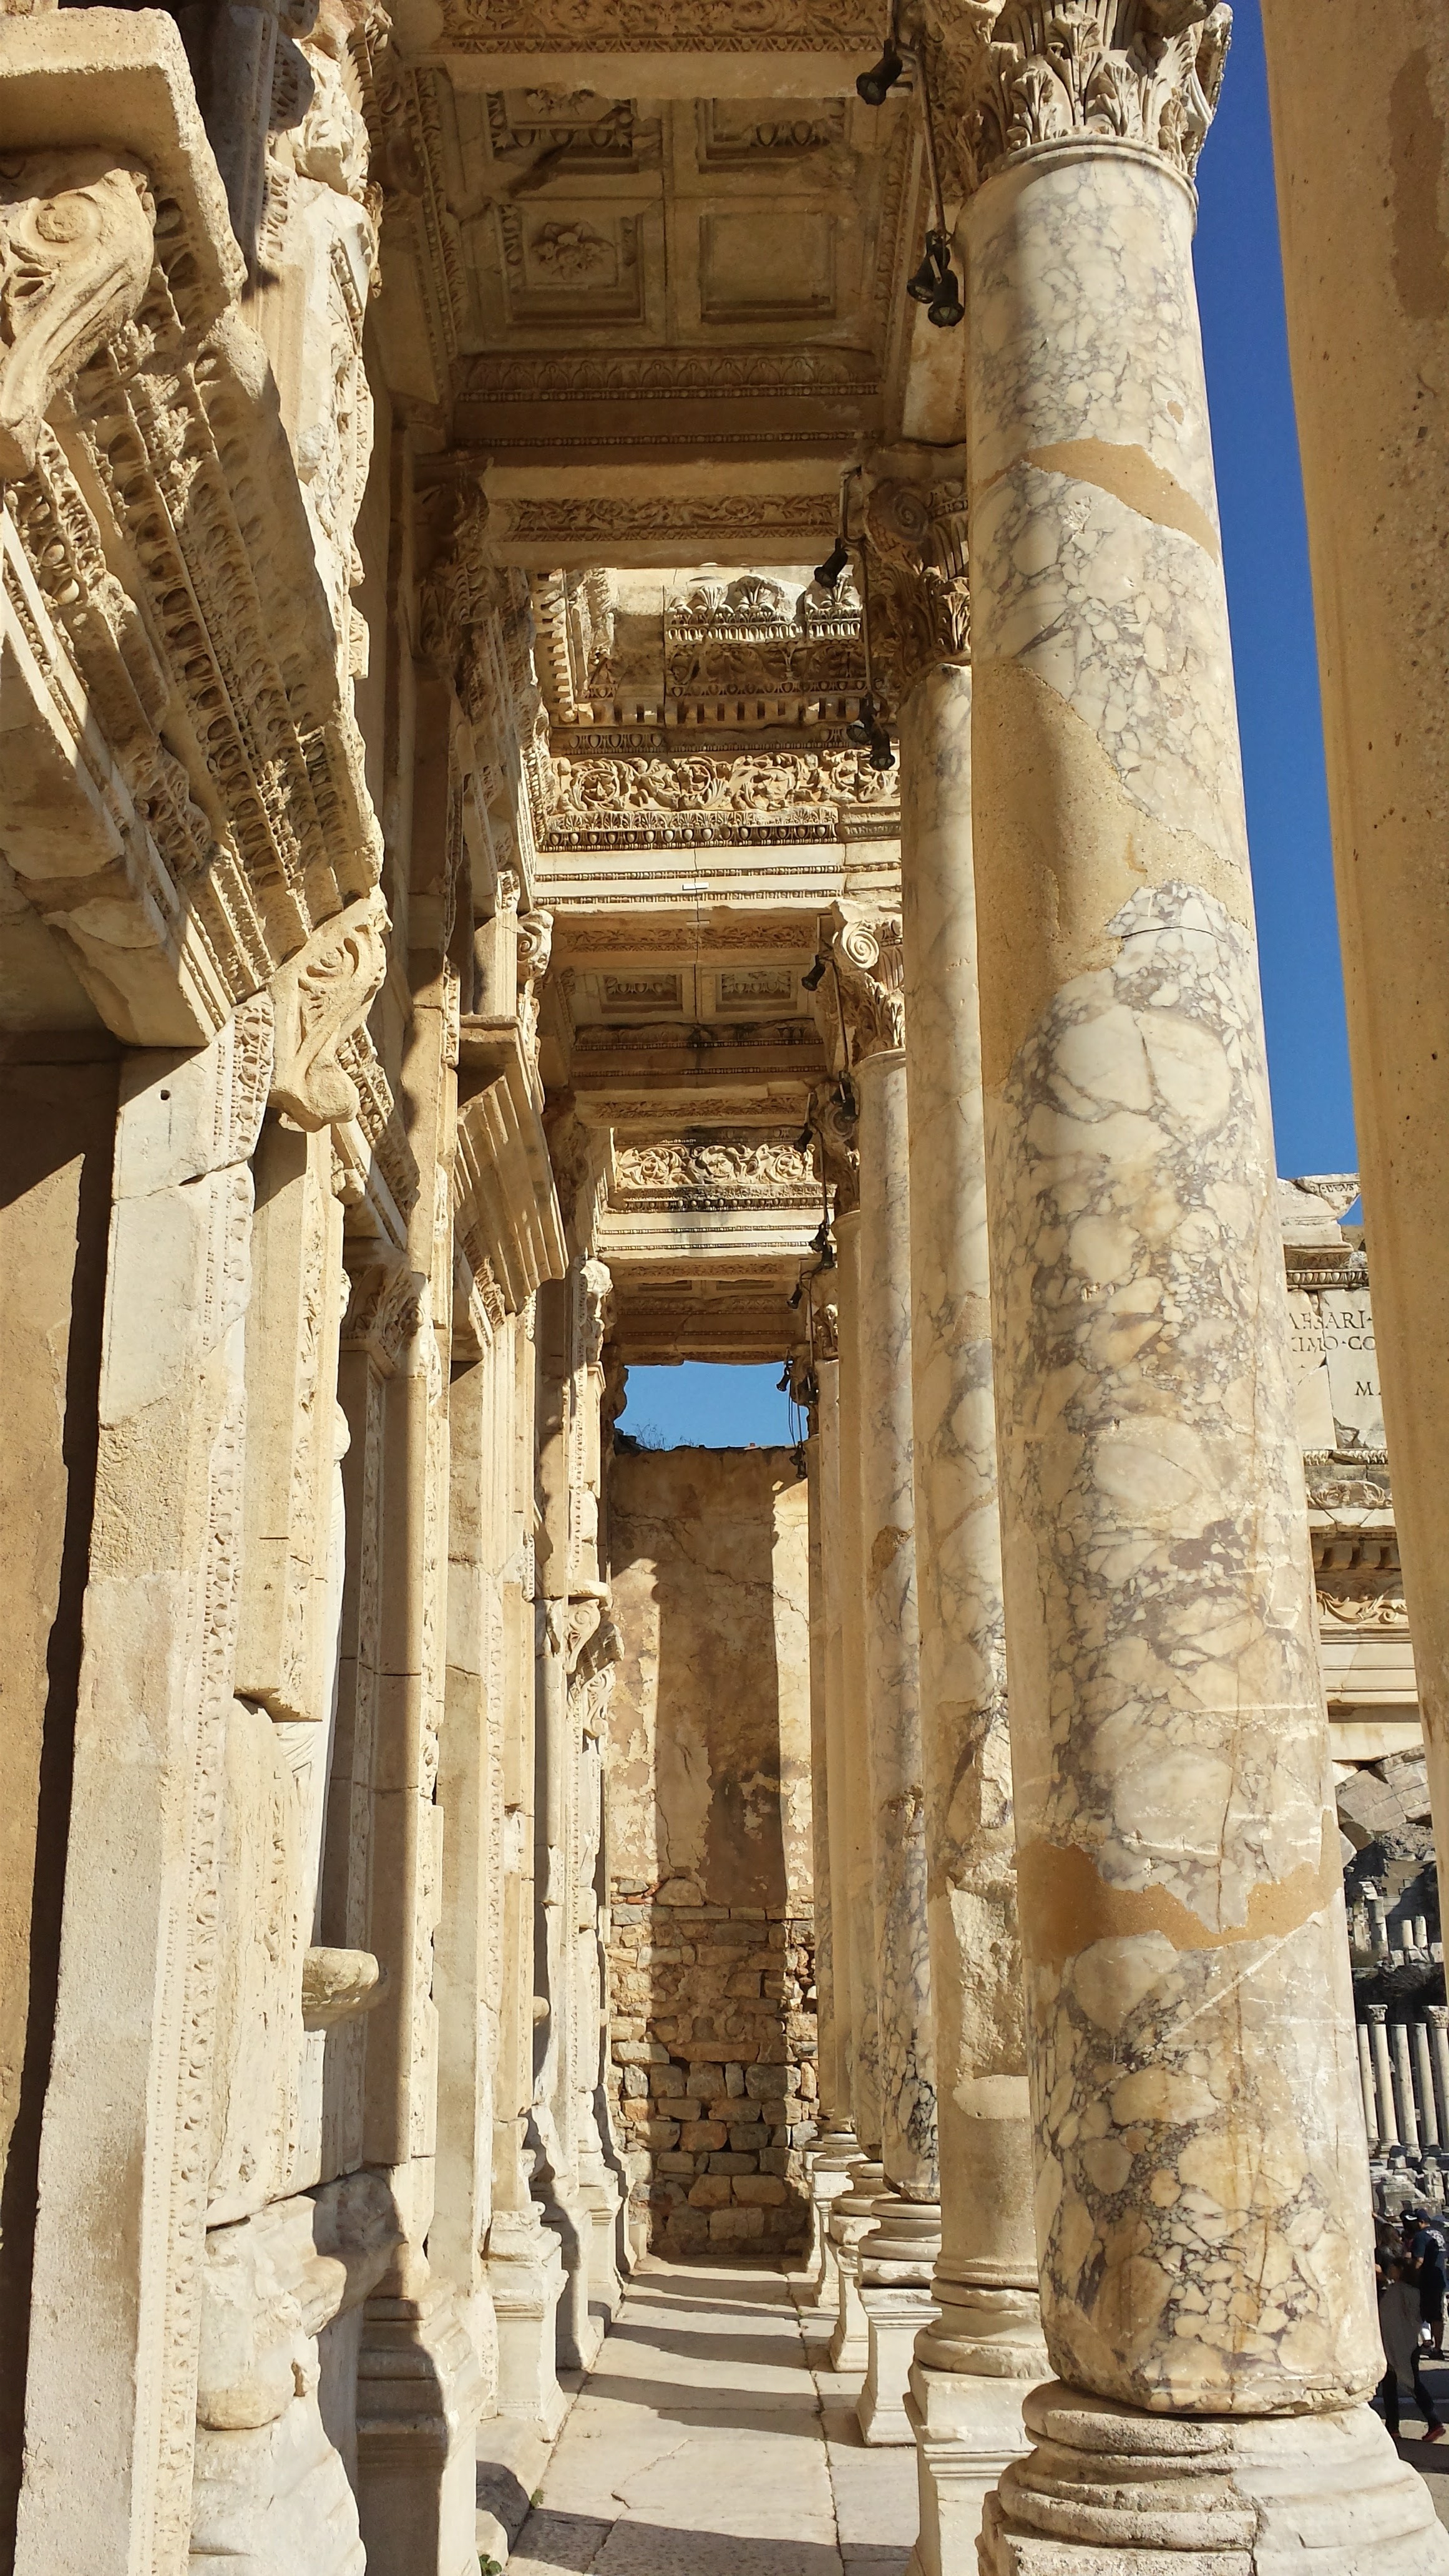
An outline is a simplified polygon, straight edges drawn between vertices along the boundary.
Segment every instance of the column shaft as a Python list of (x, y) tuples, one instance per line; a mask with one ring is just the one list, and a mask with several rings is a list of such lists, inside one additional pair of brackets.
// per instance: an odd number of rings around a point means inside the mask
[[(1132, 2405), (1254, 2412), (1365, 2392), (1378, 2365), (1368, 2286), (1367, 2185), (1343, 2158), (1358, 2129), (1346, 1942), (1300, 1486), (1290, 1473), (1291, 1382), (1230, 658), (1190, 254), (1191, 193), (1153, 156), (1083, 142), (1006, 167), (969, 208), (978, 864), (981, 870), (983, 1040), (1021, 1883), (1041, 2172), (1038, 2211), (1047, 2346), (1064, 2377)], [(1289, 2244), (1308, 2209), (1324, 2263), (1262, 2297), (1264, 2243)], [(1189, 2331), (1183, 2298), (1199, 2261), (1197, 2193), (1219, 2213), (1212, 2286)]]
[(930, 2056), (930, 1985), (927, 1940), (913, 1516), (910, 1360), (910, 1300), (905, 1063), (902, 1051), (873, 1053), (858, 1069), (861, 1176), (859, 1325), (862, 1542), (865, 1602), (865, 1687), (873, 1813), (873, 1858), (880, 2046), (881, 2148), (886, 2183), (908, 2200), (935, 2203), (937, 2186), (934, 2085)]
[(942, 2315), (920, 2333), (911, 2385), (921, 2457), (922, 2524), (917, 2558), (931, 2576), (973, 2547), (983, 2495), (1010, 2456), (1026, 2446), (1019, 2412), (1026, 2384), (1043, 2375), (1031, 2193), (1031, 2126), (1022, 2007), (998, 1522), (970, 798), (971, 675), (967, 666), (932, 664), (911, 689), (901, 712), (903, 921), (909, 1114), (915, 1518), (930, 1957), (938, 2112), (942, 2244), (933, 2282)]
[(861, 1482), (862, 1427), (859, 1316), (859, 1209), (840, 1212), (835, 1220), (840, 1286), (840, 1540), (844, 1683), (842, 1698), (845, 1870), (852, 2025), (852, 2121), (862, 2149), (878, 2151), (881, 2139), (879, 2044), (874, 1919), (874, 1868), (864, 1666), (865, 1634), (864, 1597), (866, 1574), (862, 1537)]
[(1370, 2044), (1378, 2109), (1377, 2136), (1380, 2147), (1385, 2148), (1401, 2144), (1401, 2139), (1386, 2024), (1388, 2007), (1372, 2004), (1368, 2009)]
[(1428, 2027), (1420, 2017), (1410, 2024), (1416, 2103), (1423, 2146), (1434, 2148), (1440, 2145), (1440, 2133), (1435, 2099)]

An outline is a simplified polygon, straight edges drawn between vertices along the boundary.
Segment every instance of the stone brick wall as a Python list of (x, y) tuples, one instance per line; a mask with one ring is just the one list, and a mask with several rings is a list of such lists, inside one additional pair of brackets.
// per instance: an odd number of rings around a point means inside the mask
[(802, 2149), (815, 2130), (816, 2061), (810, 1860), (807, 1490), (789, 1450), (683, 1451), (616, 1456), (608, 1501), (614, 1618), (624, 1647), (609, 1718), (608, 1817), (613, 2114), (629, 2180), (632, 2241), (675, 2255), (726, 2249), (775, 2255), (803, 2244), (807, 2220)]
[(802, 2245), (807, 2217), (801, 2149), (815, 2133), (816, 2079), (811, 1926), (809, 1914), (661, 1901), (654, 1891), (619, 1886), (613, 1895), (610, 1950), (619, 2128), (639, 2236), (659, 2250), (678, 2255), (722, 2245), (774, 2255)]

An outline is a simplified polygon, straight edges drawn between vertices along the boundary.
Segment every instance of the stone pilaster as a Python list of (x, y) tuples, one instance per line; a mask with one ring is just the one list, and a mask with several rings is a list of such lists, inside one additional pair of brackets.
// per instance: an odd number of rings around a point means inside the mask
[(882, 2193), (878, 2229), (860, 2248), (860, 2289), (868, 2315), (879, 2293), (860, 2421), (867, 2440), (909, 2440), (901, 2399), (910, 2346), (902, 2325), (914, 2301), (918, 2324), (933, 2312), (928, 2288), (939, 2236), (919, 1690), (919, 1643), (915, 1585), (910, 1362), (910, 1261), (901, 934), (898, 921), (847, 920), (836, 934), (832, 959), (851, 1045), (852, 1076), (859, 1105), (860, 1207), (858, 1320), (860, 1404), (856, 1418), (861, 1483), (865, 1693), (869, 1744), (880, 2055)]
[(1104, 2534), (1122, 2571), (1214, 2546), (1251, 2572), (1313, 2545), (1327, 2568), (1430, 2569), (1449, 2555), (1426, 2498), (1361, 2402), (1380, 2371), (1342, 1899), (1300, 1484), (1292, 1466), (1292, 1391), (1227, 625), (1191, 261), (1191, 162), (1210, 113), (1228, 27), (1225, 9), (1143, 7), (1120, 45), (1119, 10), (1095, 5), (1055, 16), (1008, 4), (987, 38), (965, 30), (968, 275), (976, 868), (1006, 1614), (1044, 2334), (1057, 2380), (1026, 2401), (1036, 2448), (987, 2501), (981, 2563), (994, 2576), (1099, 2563)]

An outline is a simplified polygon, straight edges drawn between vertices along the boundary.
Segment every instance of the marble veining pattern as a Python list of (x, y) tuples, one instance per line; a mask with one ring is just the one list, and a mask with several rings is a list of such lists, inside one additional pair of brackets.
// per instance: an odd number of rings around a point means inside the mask
[(911, 1447), (910, 1302), (905, 1065), (901, 1052), (887, 1049), (858, 1066), (861, 1172), (860, 1253), (861, 1485), (865, 1599), (865, 1687), (872, 1789), (883, 2162), (887, 2183), (913, 2201), (937, 2199), (935, 2090), (932, 2054)]

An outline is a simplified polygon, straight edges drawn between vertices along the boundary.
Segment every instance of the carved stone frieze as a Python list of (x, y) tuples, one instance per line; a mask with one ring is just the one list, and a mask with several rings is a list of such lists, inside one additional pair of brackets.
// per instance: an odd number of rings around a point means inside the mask
[(869, 815), (884, 835), (898, 829), (897, 783), (871, 769), (863, 753), (848, 748), (828, 751), (773, 750), (733, 755), (697, 754), (676, 758), (554, 757), (547, 784), (550, 801), (537, 820), (539, 846), (546, 850), (620, 847), (641, 840), (657, 847), (756, 838), (841, 838), (840, 811)]
[(979, 0), (967, 10), (947, 0), (927, 0), (931, 69), (948, 184), (968, 194), (1018, 154), (1033, 147), (1080, 138), (1152, 149), (1189, 182), (1216, 107), (1231, 33), (1231, 9), (1220, 0), (1021, 0)]
[(876, 388), (876, 377), (863, 351), (823, 346), (778, 351), (714, 350), (507, 352), (469, 357), (459, 362), (455, 380), (463, 402), (619, 398), (659, 400), (713, 400), (766, 396), (869, 396)]
[(768, 1206), (813, 1207), (819, 1191), (810, 1154), (787, 1132), (701, 1132), (616, 1145), (611, 1205), (644, 1209)]
[(301, 1127), (312, 1130), (359, 1117), (362, 1105), (358, 1084), (339, 1059), (339, 1046), (364, 1020), (385, 975), (387, 914), (380, 892), (372, 892), (315, 931), (304, 948), (282, 966), (272, 981), (277, 1027), (272, 1099)]
[(34, 463), (41, 424), (50, 407), (99, 348), (134, 319), (150, 281), (154, 254), (155, 206), (146, 175), (129, 157), (93, 151), (28, 155), (0, 165), (0, 477), (23, 475)]
[(830, 493), (714, 493), (681, 496), (664, 493), (647, 497), (523, 496), (494, 503), (496, 544), (566, 558), (585, 552), (595, 558), (627, 545), (635, 559), (652, 547), (667, 549), (665, 561), (679, 561), (679, 548), (706, 555), (711, 544), (787, 539), (804, 551), (831, 538), (835, 501)]
[(590, 53), (689, 50), (726, 53), (840, 52), (865, 56), (879, 44), (879, 17), (852, 0), (827, 0), (802, 12), (796, 0), (714, 0), (688, 25), (668, 0), (444, 0), (444, 41), (453, 49), (508, 53), (575, 51)]

